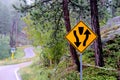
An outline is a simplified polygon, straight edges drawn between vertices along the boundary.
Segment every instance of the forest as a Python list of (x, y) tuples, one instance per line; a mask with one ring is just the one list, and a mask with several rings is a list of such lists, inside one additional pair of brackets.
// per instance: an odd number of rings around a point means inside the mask
[(74, 27), (75, 25), (81, 21), (85, 22), (86, 24), (97, 36), (96, 40), (82, 53), (83, 57), (82, 60), (83, 66), (82, 64), (83, 70), (83, 80), (120, 80), (120, 0), (11, 0), (7, 6), (5, 5), (5, 1), (0, 1), (0, 11), (1, 9), (0, 16), (0, 50), (2, 50), (0, 53), (0, 60), (4, 60), (11, 57), (10, 50), (11, 48), (15, 47), (16, 49), (21, 46), (28, 45), (34, 47), (35, 57), (30, 60), (34, 62), (30, 66), (20, 69), (19, 73), (20, 73), (22, 80), (80, 80), (80, 62), (79, 58), (80, 52), (73, 47), (65, 37)]

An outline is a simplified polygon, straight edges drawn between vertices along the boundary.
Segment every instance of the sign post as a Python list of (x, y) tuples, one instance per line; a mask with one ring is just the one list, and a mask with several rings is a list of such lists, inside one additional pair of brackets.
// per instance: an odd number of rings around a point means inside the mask
[(14, 59), (14, 53), (12, 53), (11, 58), (12, 59)]
[(80, 80), (82, 80), (82, 52), (94, 41), (97, 37), (97, 36), (86, 24), (82, 21), (80, 21), (69, 33), (65, 36), (68, 41), (70, 42), (73, 47), (77, 49), (80, 53)]
[(15, 48), (11, 48), (11, 54), (12, 52), (11, 56), (11, 59), (14, 59)]
[(80, 80), (82, 80), (82, 54), (80, 54)]

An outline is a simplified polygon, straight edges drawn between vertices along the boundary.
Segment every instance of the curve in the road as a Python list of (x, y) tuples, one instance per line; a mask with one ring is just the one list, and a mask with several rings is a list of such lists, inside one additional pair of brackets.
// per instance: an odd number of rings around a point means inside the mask
[[(26, 62), (24, 63), (17, 64), (13, 65), (1, 66), (0, 67), (0, 80), (21, 80), (21, 79), (18, 74), (19, 73), (17, 73), (19, 69), (30, 65), (32, 62)], [(24, 59), (25, 58), (31, 58), (35, 56), (34, 51), (33, 53), (33, 48), (29, 47), (31, 48), (28, 48), (24, 49), (25, 55)]]

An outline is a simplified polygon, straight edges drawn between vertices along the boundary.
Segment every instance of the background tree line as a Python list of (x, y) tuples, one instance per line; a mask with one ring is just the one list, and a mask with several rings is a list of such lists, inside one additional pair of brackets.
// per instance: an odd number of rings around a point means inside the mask
[[(10, 49), (11, 47), (15, 47), (16, 45), (16, 40), (19, 39), (17, 40), (21, 39), (17, 36), (20, 32), (21, 33), (22, 28), (24, 27), (24, 23), (20, 18), (20, 13), (19, 13), (14, 9), (12, 5), (15, 4), (19, 6), (19, 2), (16, 0), (10, 0), (12, 1), (6, 0), (1, 0), (0, 3), (0, 49), (1, 51), (0, 56), (1, 54), (0, 59), (3, 59), (11, 56), (10, 53)], [(6, 3), (7, 1), (7, 5)]]

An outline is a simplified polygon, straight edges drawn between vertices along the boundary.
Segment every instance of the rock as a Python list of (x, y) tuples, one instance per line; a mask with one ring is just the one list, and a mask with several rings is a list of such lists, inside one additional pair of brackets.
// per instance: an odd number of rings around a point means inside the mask
[(120, 16), (116, 16), (118, 17), (115, 17), (111, 19), (108, 20), (107, 25), (112, 26), (118, 24), (120, 24)]
[(105, 26), (101, 27), (100, 31), (101, 29), (101, 32), (102, 42), (105, 43), (110, 40), (114, 39), (116, 35), (119, 35), (120, 33), (120, 16), (118, 16), (113, 18), (109, 20), (108, 20), (107, 24)]

